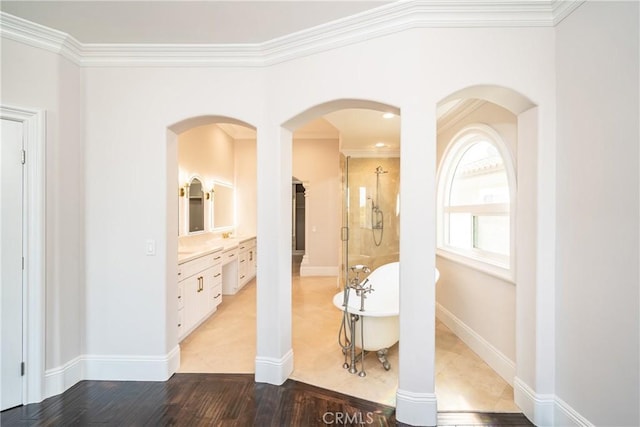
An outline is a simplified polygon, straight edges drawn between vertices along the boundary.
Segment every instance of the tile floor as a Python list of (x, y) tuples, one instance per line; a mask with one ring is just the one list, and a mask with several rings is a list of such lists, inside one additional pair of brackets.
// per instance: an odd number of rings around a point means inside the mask
[[(344, 358), (337, 343), (338, 331), (342, 313), (334, 307), (331, 301), (338, 289), (335, 277), (300, 277), (294, 267), (292, 283), (293, 312), (292, 321), (294, 368), (291, 378), (303, 382), (395, 407), (395, 393), (397, 386), (398, 344), (389, 349), (390, 371), (385, 371), (373, 353), (365, 358), (366, 377), (362, 378), (343, 369)], [(218, 311), (181, 343), (181, 364), (179, 372), (236, 373), (254, 373), (255, 345), (256, 340), (255, 293), (256, 282), (254, 278), (235, 296), (224, 296)], [(436, 391), (439, 411), (521, 412), (513, 402), (513, 389), (448, 329), (445, 325), (438, 321), (436, 329)]]

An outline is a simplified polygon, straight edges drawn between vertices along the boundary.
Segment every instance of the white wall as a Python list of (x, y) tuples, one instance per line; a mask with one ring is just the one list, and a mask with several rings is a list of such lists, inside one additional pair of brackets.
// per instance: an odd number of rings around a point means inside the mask
[[(53, 244), (72, 245), (74, 251), (86, 253), (86, 378), (166, 379), (172, 372), (169, 358), (174, 358), (177, 339), (168, 319), (175, 310), (175, 276), (176, 231), (172, 221), (178, 204), (166, 196), (176, 194), (177, 155), (172, 135), (167, 149), (167, 127), (184, 119), (207, 114), (229, 116), (257, 126), (257, 194), (258, 270), (258, 311), (257, 380), (284, 380), (292, 370), (290, 292), (290, 198), (292, 170), (291, 132), (280, 126), (314, 106), (338, 99), (367, 99), (402, 109), (401, 182), (401, 357), (399, 370), (398, 419), (404, 422), (423, 423), (435, 422), (436, 401), (433, 370), (434, 350), (435, 285), (424, 271), (435, 267), (435, 231), (436, 105), (449, 94), (467, 87), (482, 84), (496, 85), (518, 92), (540, 106), (538, 120), (545, 157), (555, 141), (555, 80), (554, 33), (552, 28), (431, 28), (408, 30), (261, 68), (108, 66), (84, 68), (84, 108), (85, 194), (84, 242), (66, 242), (64, 233), (52, 236)], [(550, 198), (538, 208), (553, 215), (553, 188), (539, 186)], [(531, 372), (548, 367), (536, 364), (536, 355), (528, 355), (529, 359), (517, 362)], [(145, 241), (154, 239), (160, 249), (156, 256), (145, 256)], [(535, 304), (519, 315), (536, 317)], [(264, 375), (264, 368), (280, 370), (273, 375)], [(535, 342), (539, 337), (526, 335), (521, 339)], [(54, 176), (54, 187), (65, 182)], [(59, 310), (65, 304), (57, 303), (51, 310)], [(50, 342), (53, 349), (64, 341)]]
[(557, 27), (558, 164), (557, 186), (558, 198), (556, 343), (557, 347), (556, 394), (564, 402), (556, 413), (558, 424), (575, 424), (570, 408), (595, 425), (636, 426), (640, 424), (639, 327), (639, 202), (638, 149), (639, 7), (637, 2), (586, 2)]
[[(45, 369), (51, 370), (69, 363), (83, 353), (84, 347), (85, 251), (83, 226), (85, 219), (84, 204), (86, 184), (84, 167), (83, 100), (82, 92), (83, 72), (80, 68), (58, 55), (8, 40), (2, 39), (2, 105), (46, 109), (46, 316)], [(48, 394), (58, 393), (62, 390), (56, 380), (46, 384)]]
[(341, 194), (340, 181), (341, 177), (338, 140), (294, 139), (292, 154), (293, 176), (305, 183), (305, 197), (308, 209), (305, 213), (306, 230), (305, 255), (305, 265), (301, 266), (301, 275), (338, 275), (341, 216)]
[[(425, 226), (433, 219), (428, 212), (434, 212), (433, 176), (435, 172), (435, 107), (442, 98), (462, 88), (480, 84), (494, 84), (518, 91), (533, 102), (542, 106), (537, 116), (544, 155), (541, 166), (549, 170), (548, 163), (553, 162), (555, 104), (553, 30), (539, 28), (526, 30), (464, 29), (429, 29), (409, 31), (277, 65), (268, 69), (269, 79), (268, 103), (274, 107), (269, 114), (287, 120), (300, 112), (334, 99), (349, 98), (370, 99), (400, 107), (402, 120), (401, 184), (402, 210), (400, 261), (401, 265), (401, 339), (402, 343), (398, 399), (398, 413), (413, 413), (412, 401), (425, 414), (433, 409), (433, 374), (429, 370), (433, 349), (432, 320), (436, 309), (423, 301), (433, 301), (434, 289), (424, 278), (424, 272), (434, 265), (434, 227)], [(536, 353), (530, 353), (518, 361), (526, 377), (536, 378), (536, 370), (549, 370), (548, 366), (536, 364)], [(539, 207), (553, 216), (553, 188), (547, 187), (552, 181), (540, 186), (547, 198)], [(535, 319), (538, 304), (547, 304), (542, 298), (524, 307), (519, 315)], [(554, 240), (552, 228), (538, 250), (553, 253), (547, 245)], [(533, 348), (540, 338), (534, 334), (520, 337)], [(541, 336), (553, 334), (553, 328), (539, 331)], [(544, 269), (553, 269), (553, 265), (541, 264)], [(532, 382), (529, 388), (535, 391), (538, 384)], [(282, 75), (292, 76), (285, 80)]]
[[(177, 212), (177, 198), (167, 198), (177, 193), (177, 146), (167, 147), (167, 128), (185, 119), (202, 115), (227, 116), (252, 124), (258, 122), (261, 86), (257, 70), (190, 68), (107, 67), (86, 69), (86, 164), (88, 188), (86, 217), (87, 273), (87, 351), (95, 362), (88, 376), (95, 378), (114, 376), (157, 379), (169, 377), (164, 359), (175, 357), (177, 335), (169, 328), (176, 323), (164, 320), (175, 311), (175, 290), (177, 239), (175, 223), (167, 224), (167, 216)], [(158, 250), (156, 256), (145, 256), (144, 246), (147, 239), (155, 239)], [(167, 191), (172, 182), (176, 191)], [(141, 198), (139, 188), (146, 189)]]

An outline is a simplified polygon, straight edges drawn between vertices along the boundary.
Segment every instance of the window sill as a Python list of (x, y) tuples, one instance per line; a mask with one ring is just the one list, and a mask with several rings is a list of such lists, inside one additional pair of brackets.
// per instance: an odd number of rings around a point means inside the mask
[(436, 248), (436, 255), (454, 262), (461, 264), (470, 268), (505, 281), (515, 285), (515, 278), (512, 270), (489, 262), (483, 259), (475, 258), (449, 250), (441, 248)]

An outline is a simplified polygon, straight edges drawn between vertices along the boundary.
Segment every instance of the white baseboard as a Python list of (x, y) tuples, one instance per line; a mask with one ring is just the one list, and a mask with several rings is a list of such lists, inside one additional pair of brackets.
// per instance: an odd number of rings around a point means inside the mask
[(494, 370), (506, 381), (513, 386), (516, 373), (516, 368), (515, 363), (458, 318), (452, 313), (438, 303), (436, 303), (436, 316), (441, 321), (459, 337), (472, 350), (476, 353)]
[(180, 362), (180, 350), (177, 346), (166, 355), (162, 356), (114, 356), (82, 355), (75, 358), (60, 367), (45, 371), (45, 398), (60, 394), (82, 380), (104, 380), (165, 381), (178, 370)]
[(524, 415), (538, 427), (549, 426), (555, 425), (554, 420), (554, 412), (555, 396), (552, 394), (538, 394), (522, 380), (516, 377), (513, 384), (514, 392), (514, 400), (517, 406), (522, 410)]
[(293, 371), (293, 351), (289, 350), (282, 358), (256, 357), (255, 364), (255, 381), (257, 382), (278, 385), (282, 385), (289, 377)]
[(177, 346), (167, 354), (160, 356), (110, 355), (106, 356), (100, 355), (88, 355), (84, 356), (86, 377), (87, 380), (120, 380), (143, 381), (166, 381), (176, 370), (179, 363), (180, 346)]
[(313, 266), (301, 264), (300, 271), (300, 276), (338, 276), (339, 272), (339, 266)]
[(593, 427), (594, 425), (565, 402), (557, 396), (555, 398), (554, 425), (561, 426)]
[(433, 393), (416, 393), (398, 389), (396, 393), (396, 418), (398, 422), (415, 426), (436, 426), (437, 422), (437, 406), (436, 395)]
[(84, 380), (84, 364), (82, 356), (78, 356), (60, 367), (48, 370), (45, 373), (45, 379), (44, 398), (46, 398), (60, 394), (80, 381)]

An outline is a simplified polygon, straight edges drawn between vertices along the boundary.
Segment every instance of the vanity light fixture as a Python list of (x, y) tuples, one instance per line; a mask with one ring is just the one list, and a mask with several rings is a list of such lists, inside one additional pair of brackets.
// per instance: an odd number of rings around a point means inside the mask
[(190, 183), (185, 183), (179, 190), (179, 197), (187, 197), (189, 188), (190, 187)]
[(384, 147), (387, 145), (383, 142), (377, 142), (375, 145), (375, 147), (380, 148)]
[(385, 112), (382, 117), (385, 119), (390, 119), (396, 116), (394, 115), (396, 114), (389, 112)]

